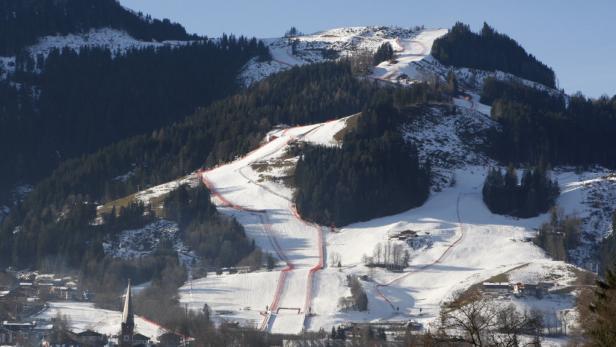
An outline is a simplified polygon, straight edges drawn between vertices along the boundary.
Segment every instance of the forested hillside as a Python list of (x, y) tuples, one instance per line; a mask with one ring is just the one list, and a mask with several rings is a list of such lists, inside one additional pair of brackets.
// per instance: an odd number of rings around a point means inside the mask
[(299, 213), (305, 218), (323, 225), (333, 225), (340, 226), (355, 222), (397, 213), (420, 205), (427, 199), (430, 189), (430, 172), (429, 163), (420, 163), (415, 145), (405, 141), (399, 128), (408, 117), (420, 117), (424, 110), (420, 107), (410, 107), (414, 104), (445, 99), (442, 91), (426, 84), (418, 84), (403, 91), (382, 90), (371, 98), (368, 105), (357, 118), (357, 124), (344, 136), (341, 148), (307, 145), (302, 149), (295, 173), (296, 196), (295, 200)]
[[(123, 287), (127, 277), (137, 282), (150, 281), (165, 281), (178, 285), (184, 281), (186, 274), (178, 254), (170, 240), (162, 240), (155, 251), (148, 255), (135, 259), (121, 259), (105, 253), (101, 241), (116, 237), (122, 230), (142, 228), (156, 219), (150, 211), (141, 204), (133, 204), (126, 208), (104, 215), (104, 225), (89, 225), (70, 216), (56, 227), (46, 228), (49, 224), (39, 230), (39, 245), (55, 255), (47, 258), (37, 267), (62, 266), (71, 269), (78, 269), (82, 280), (87, 287), (98, 292), (114, 292)], [(233, 266), (250, 255), (255, 249), (255, 245), (247, 237), (242, 226), (234, 219), (220, 214), (210, 200), (210, 194), (204, 186), (200, 185), (195, 188), (181, 186), (169, 194), (163, 202), (165, 218), (177, 223), (180, 230), (179, 238), (199, 256), (200, 262), (191, 266), (225, 267)], [(58, 241), (57, 238), (66, 238), (69, 221), (81, 230), (71, 244)], [(86, 205), (77, 203), (76, 210), (92, 210)], [(63, 247), (75, 247), (70, 254), (65, 254)], [(84, 242), (81, 247), (76, 247), (78, 242)]]
[(555, 87), (555, 75), (552, 69), (538, 60), (532, 55), (527, 53), (516, 41), (504, 34), (498, 32), (485, 23), (483, 27), (479, 33), (473, 33), (468, 25), (458, 22), (452, 28), (449, 33), (434, 41), (431, 54), (443, 64), (458, 67), (465, 67), (491, 71), (498, 70), (510, 73), (523, 78), (540, 83), (553, 88)]
[(534, 168), (530, 168), (524, 171), (520, 184), (518, 184), (518, 177), (515, 168), (509, 167), (504, 174), (498, 169), (491, 169), (488, 173), (482, 191), (484, 201), (488, 207), (493, 213), (510, 215), (525, 218), (533, 217), (546, 212), (554, 205), (555, 201), (559, 194), (559, 190), (558, 183), (550, 178), (544, 167), (540, 167)]
[[(77, 204), (88, 208), (96, 202), (109, 201), (135, 192), (138, 187), (143, 188), (171, 180), (204, 166), (209, 166), (231, 159), (255, 147), (273, 125), (281, 123), (292, 124), (314, 123), (357, 112), (364, 107), (364, 103), (377, 87), (369, 83), (358, 80), (351, 73), (349, 63), (327, 63), (292, 69), (262, 82), (251, 89), (202, 109), (184, 121), (147, 134), (121, 141), (94, 154), (65, 162), (37, 186), (20, 207), (15, 209), (4, 221), (0, 230), (0, 260), (4, 263), (37, 264), (48, 256), (65, 257), (70, 253), (83, 253), (83, 244), (93, 236), (78, 226), (88, 223), (89, 219), (84, 218), (70, 228), (62, 228), (57, 217)], [(51, 241), (40, 231), (46, 228), (56, 228), (70, 237), (55, 237)], [(46, 242), (58, 242), (57, 246), (49, 247)], [(115, 178), (130, 173), (125, 180)], [(19, 232), (13, 232), (19, 225)]]
[(69, 49), (53, 50), (46, 59), (22, 55), (18, 55), (15, 74), (9, 81), (0, 81), (0, 102), (5, 106), (0, 109), (0, 149), (3, 159), (0, 165), (0, 181), (9, 186), (17, 181), (34, 182), (46, 176), (62, 161), (93, 152), (110, 143), (135, 135), (150, 131), (182, 119), (193, 112), (197, 106), (206, 106), (214, 100), (228, 96), (238, 89), (236, 82), (237, 73), (251, 57), (268, 55), (267, 49), (255, 40), (225, 36), (219, 41), (201, 41), (175, 48), (167, 47), (134, 49), (116, 57), (106, 48), (83, 48), (78, 52)]
[(616, 146), (616, 139), (613, 135), (616, 131), (616, 97), (608, 98), (590, 99), (580, 94), (573, 95), (567, 102), (562, 96), (556, 96), (518, 83), (493, 80), (486, 80), (481, 97), (482, 102), (492, 105), (492, 118), (500, 123), (500, 129), (494, 129), (491, 138), (491, 155), (504, 163), (529, 163), (533, 164), (548, 163), (552, 166), (561, 165), (570, 165), (585, 166), (598, 164), (613, 168), (616, 163), (616, 156), (613, 150)]
[(109, 27), (125, 31), (135, 38), (148, 41), (153, 40), (159, 41), (166, 40), (185, 40), (191, 38), (180, 24), (172, 23), (167, 19), (161, 20), (155, 19), (134, 13), (122, 7), (117, 0), (3, 0), (0, 5), (0, 55), (14, 55), (25, 47), (34, 43), (41, 36), (84, 32), (94, 28)]

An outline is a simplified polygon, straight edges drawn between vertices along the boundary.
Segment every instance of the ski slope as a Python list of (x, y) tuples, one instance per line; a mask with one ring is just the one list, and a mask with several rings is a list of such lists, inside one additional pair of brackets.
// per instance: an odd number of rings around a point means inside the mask
[[(321, 227), (305, 221), (300, 218), (292, 204), (289, 190), (283, 192), (277, 191), (277, 187), (262, 183), (257, 172), (251, 168), (251, 164), (281, 157), (289, 143), (302, 139), (319, 143), (330, 141), (331, 131), (318, 131), (330, 123), (334, 130), (343, 128), (339, 123), (346, 123), (346, 118), (332, 122), (282, 130), (269, 134), (272, 140), (237, 161), (200, 173), (203, 182), (209, 189), (223, 212), (230, 213), (239, 220), (261, 248), (277, 256), (285, 268), (278, 270), (274, 279), (268, 272), (269, 282), (256, 291), (263, 294), (260, 304), (250, 300), (249, 306), (261, 309), (261, 323), (255, 324), (255, 314), (246, 314), (240, 315), (262, 329), (275, 333), (300, 333), (304, 328), (306, 317), (312, 310), (312, 297), (314, 274), (323, 266), (323, 231)], [(206, 278), (200, 283), (192, 283), (190, 287), (181, 289), (182, 301), (195, 306), (202, 306), (202, 301), (194, 296), (195, 288), (201, 284), (208, 286), (214, 281)], [(224, 310), (223, 302), (213, 303), (205, 299), (216, 310)]]
[[(196, 309), (206, 303), (215, 311), (215, 319), (235, 321), (271, 332), (296, 334), (304, 330), (330, 329), (334, 325), (356, 322), (416, 320), (428, 327), (437, 318), (442, 304), (456, 292), (494, 276), (522, 267), (516, 274), (517, 278), (545, 279), (557, 272), (565, 273), (556, 282), (557, 288), (570, 286), (575, 279), (568, 264), (550, 259), (529, 240), (535, 235), (537, 227), (548, 219), (547, 214), (525, 220), (491, 214), (482, 201), (481, 190), (487, 170), (486, 166), (469, 164), (447, 169), (457, 180), (456, 184), (433, 193), (423, 206), (395, 215), (353, 224), (337, 230), (316, 226), (303, 221), (296, 215), (292, 202), (292, 190), (271, 177), (284, 176), (284, 171), (279, 164), (285, 160), (294, 163), (295, 158), (285, 158), (285, 150), (290, 143), (302, 141), (327, 145), (338, 145), (333, 136), (345, 127), (347, 118), (325, 123), (274, 131), (268, 136), (271, 140), (242, 158), (200, 174), (205, 184), (209, 187), (220, 210), (236, 218), (261, 248), (275, 255), (281, 260), (275, 271), (207, 277), (188, 283), (180, 289), (181, 301)], [(401, 273), (365, 267), (362, 257), (371, 255), (376, 244), (387, 242), (392, 234), (404, 230), (414, 230), (427, 242), (418, 248), (408, 248), (411, 253), (410, 266)], [(557, 203), (568, 213), (584, 211), (585, 181), (604, 178), (605, 172), (577, 174), (565, 169), (555, 172), (563, 191)], [(363, 312), (341, 310), (338, 300), (351, 294), (346, 280), (347, 275), (365, 275), (367, 279), (361, 282), (368, 295), (370, 310)], [(563, 310), (571, 310), (574, 300), (558, 298), (545, 302), (544, 309), (556, 315)], [(334, 267), (326, 262), (334, 254), (339, 255), (342, 267)], [(467, 109), (486, 111), (471, 100)], [(485, 115), (477, 111), (464, 116), (485, 119)], [(529, 303), (522, 301), (517, 306), (526, 307)], [(441, 146), (441, 151), (456, 146)], [(271, 165), (263, 171), (263, 164)], [(434, 150), (429, 146), (421, 150)]]
[(373, 78), (388, 81), (396, 81), (402, 78), (415, 80), (417, 79), (421, 80), (419, 73), (413, 63), (420, 61), (429, 56), (431, 51), (434, 40), (446, 34), (449, 30), (445, 29), (433, 29), (420, 32), (417, 36), (409, 38), (396, 38), (390, 42), (395, 53), (395, 60), (391, 62), (386, 60), (375, 67), (371, 76)]
[[(290, 37), (263, 39), (272, 56), (272, 60), (267, 62), (260, 62), (254, 59), (247, 64), (240, 75), (240, 79), (247, 86), (270, 75), (287, 69), (293, 66), (315, 63), (350, 57), (367, 52), (371, 54), (377, 50), (379, 46), (386, 42), (390, 43), (396, 52), (397, 63), (390, 65), (384, 63), (378, 66), (370, 77), (391, 81), (403, 73), (409, 73), (413, 70), (412, 63), (419, 61), (429, 56), (433, 41), (437, 38), (447, 33), (447, 29), (424, 29), (419, 27), (411, 29), (381, 26), (368, 26), (366, 27), (346, 27), (327, 30), (312, 34)], [(419, 75), (415, 72), (413, 76)]]

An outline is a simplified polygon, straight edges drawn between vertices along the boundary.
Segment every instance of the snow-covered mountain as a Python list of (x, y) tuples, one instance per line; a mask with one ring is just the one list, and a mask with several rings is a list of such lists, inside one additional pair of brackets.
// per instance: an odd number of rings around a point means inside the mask
[[(348, 27), (328, 30), (308, 35), (300, 35), (278, 38), (263, 39), (269, 48), (273, 59), (267, 62), (251, 61), (245, 68), (240, 77), (247, 86), (274, 73), (285, 70), (293, 66), (350, 57), (365, 52), (373, 53), (382, 43), (391, 42), (399, 51), (407, 48), (409, 54), (429, 54), (430, 47), (402, 47), (401, 44), (424, 41), (420, 43), (431, 46), (431, 40), (446, 33), (447, 30), (440, 29), (427, 31), (419, 27), (412, 29), (407, 29), (396, 27)], [(416, 38), (423, 33), (422, 38)]]
[[(301, 142), (339, 147), (339, 133), (352, 125), (355, 115), (312, 125), (274, 128), (254, 151), (229, 163), (134, 194), (136, 199), (146, 204), (160, 202), (160, 198), (183, 183), (207, 185), (220, 211), (237, 219), (260, 248), (276, 256), (280, 262), (273, 271), (215, 275), (188, 281), (180, 290), (180, 301), (197, 311), (206, 304), (213, 308), (215, 321), (235, 321), (274, 333), (296, 334), (306, 330), (313, 331), (351, 322), (386, 322), (417, 321), (426, 329), (437, 320), (443, 303), (456, 293), (497, 277), (513, 282), (534, 283), (548, 281), (553, 285), (546, 300), (510, 295), (497, 298), (502, 303), (510, 303), (521, 309), (537, 308), (549, 317), (559, 317), (566, 312), (574, 312), (576, 281), (580, 269), (564, 262), (552, 260), (531, 241), (540, 225), (549, 220), (548, 214), (522, 219), (492, 214), (482, 201), (481, 188), (489, 167), (499, 165), (479, 150), (487, 129), (498, 126), (490, 117), (491, 107), (480, 103), (479, 94), (486, 77), (515, 81), (559, 96), (560, 91), (502, 72), (444, 66), (429, 54), (434, 40), (447, 33), (447, 29), (406, 29), (387, 27), (355, 27), (333, 29), (313, 34), (265, 40), (272, 56), (272, 61), (260, 62), (255, 58), (244, 67), (240, 79), (248, 86), (270, 75), (296, 66), (337, 59), (373, 51), (385, 42), (390, 42), (396, 54), (395, 60), (380, 63), (367, 78), (402, 87), (436, 78), (444, 80), (451, 70), (457, 78), (463, 93), (452, 100), (452, 105), (432, 105), (420, 119), (407, 122), (401, 128), (405, 139), (416, 144), (421, 160), (430, 158), (434, 171), (432, 195), (423, 206), (394, 215), (352, 224), (337, 229), (304, 221), (298, 214), (293, 202), (294, 189), (283, 182), (299, 159), (288, 151), (291, 145)], [(557, 203), (567, 214), (576, 214), (583, 222), (582, 245), (573, 252), (577, 266), (592, 268), (591, 252), (597, 241), (610, 233), (610, 213), (616, 206), (616, 175), (601, 167), (583, 171), (557, 166), (552, 173), (563, 189)], [(127, 230), (105, 244), (105, 252), (121, 258), (132, 258), (148, 252), (164, 237), (176, 237), (177, 225), (163, 220), (138, 230)], [(44, 54), (52, 47), (66, 46), (103, 45), (118, 52), (142, 45), (177, 45), (181, 42), (153, 43), (137, 41), (120, 32), (106, 29), (79, 36), (46, 38), (31, 48), (33, 54)], [(410, 266), (398, 273), (367, 266), (364, 260), (373, 253), (376, 244), (399, 244), (410, 253)], [(368, 297), (368, 312), (345, 310), (340, 303), (351, 294), (346, 278), (351, 275), (359, 277)], [(189, 250), (177, 242), (177, 249), (192, 256)], [(413, 234), (412, 239), (400, 237), (405, 233)]]
[[(149, 47), (161, 47), (165, 46), (172, 47), (186, 45), (191, 41), (143, 41), (134, 38), (125, 31), (112, 28), (99, 28), (97, 29), (92, 29), (87, 32), (75, 34), (45, 36), (38, 39), (37, 43), (26, 48), (26, 52), (35, 58), (40, 57), (46, 58), (53, 49), (59, 49), (68, 48), (77, 51), (85, 47), (90, 47), (107, 48), (115, 55), (124, 53), (128, 50)], [(4, 74), (15, 72), (15, 56), (0, 56), (0, 71), (4, 70)]]
[[(435, 106), (419, 121), (407, 122), (403, 127), (406, 138), (418, 144), (421, 158), (431, 158), (435, 173), (432, 195), (423, 206), (399, 214), (353, 224), (337, 229), (306, 222), (299, 217), (293, 204), (293, 189), (284, 184), (284, 178), (298, 158), (288, 156), (288, 148), (292, 143), (303, 142), (332, 146), (340, 145), (335, 135), (353, 123), (354, 114), (334, 121), (306, 126), (273, 130), (263, 141), (263, 145), (246, 156), (207, 172), (194, 174), (208, 185), (220, 210), (238, 220), (261, 249), (276, 255), (282, 263), (274, 272), (256, 272), (213, 276), (189, 281), (180, 290), (182, 302), (197, 310), (206, 303), (214, 310), (216, 321), (231, 320), (276, 333), (299, 333), (304, 330), (316, 330), (350, 322), (393, 322), (413, 320), (428, 328), (438, 316), (442, 304), (457, 292), (494, 278), (507, 278), (512, 282), (532, 283), (550, 282), (553, 286), (547, 299), (506, 295), (497, 300), (504, 304), (513, 304), (521, 310), (537, 307), (547, 317), (559, 317), (566, 312), (574, 312), (575, 302), (575, 291), (579, 270), (561, 261), (554, 261), (530, 241), (537, 233), (537, 228), (549, 219), (548, 213), (527, 220), (492, 214), (483, 203), (481, 189), (488, 167), (498, 165), (475, 148), (481, 144), (484, 130), (496, 124), (489, 118), (490, 107), (480, 103), (476, 94), (469, 93), (470, 98), (455, 98), (456, 113)], [(580, 172), (570, 168), (555, 168), (554, 175), (563, 189), (557, 203), (567, 213), (577, 214), (584, 222), (584, 231), (591, 236), (599, 225), (605, 233), (610, 215), (602, 212), (615, 207), (605, 205), (611, 199), (602, 199), (616, 192), (616, 180), (603, 169)], [(410, 267), (400, 273), (366, 266), (363, 258), (371, 255), (376, 244), (400, 243), (410, 252)], [(368, 295), (369, 307), (367, 312), (347, 311), (340, 306), (341, 299), (350, 296), (347, 275), (359, 276)], [(584, 243), (578, 251), (580, 266), (584, 264), (593, 241)], [(397, 236), (411, 230), (417, 237), (402, 241)], [(164, 192), (170, 183), (150, 190)]]
[(437, 77), (445, 80), (448, 72), (453, 71), (461, 82), (468, 88), (480, 90), (484, 80), (489, 77), (505, 80), (513, 80), (555, 94), (561, 94), (558, 90), (500, 71), (488, 71), (466, 68), (455, 68), (444, 66), (430, 55), (434, 40), (448, 33), (447, 29), (427, 29), (419, 26), (410, 29), (382, 26), (368, 26), (364, 27), (350, 27), (331, 29), (311, 34), (277, 38), (263, 39), (272, 54), (272, 61), (260, 62), (255, 58), (246, 65), (240, 75), (240, 80), (247, 86), (275, 73), (286, 70), (294, 66), (346, 58), (365, 53), (373, 53), (384, 43), (390, 43), (397, 58), (393, 61), (384, 61), (374, 68), (369, 78), (402, 85), (412, 84), (416, 81), (425, 81)]
[[(528, 282), (549, 281), (554, 283), (554, 293), (575, 284), (577, 270), (563, 262), (551, 260), (529, 240), (536, 234), (536, 228), (548, 219), (547, 213), (532, 219), (519, 219), (491, 214), (482, 201), (481, 188), (490, 160), (475, 155), (467, 138), (468, 127), (481, 129), (481, 125), (489, 121), (483, 112), (488, 106), (457, 100), (461, 112), (453, 115), (444, 114), (435, 109), (425, 124), (407, 124), (405, 128), (409, 138), (424, 140), (420, 150), (422, 156), (451, 157), (452, 161), (434, 161), (444, 184), (437, 185), (430, 198), (422, 207), (399, 214), (334, 229), (305, 222), (296, 214), (292, 201), (293, 190), (281, 183), (286, 168), (280, 162), (295, 162), (285, 154), (288, 144), (299, 141), (322, 144), (337, 143), (334, 137), (353, 117), (271, 133), (273, 140), (246, 156), (202, 174), (202, 178), (212, 190), (221, 210), (238, 219), (261, 248), (278, 256), (285, 263), (276, 273), (266, 272), (212, 276), (192, 281), (181, 288), (182, 301), (195, 309), (206, 303), (216, 311), (218, 319), (237, 320), (272, 332), (299, 333), (304, 329), (315, 330), (349, 322), (416, 320), (427, 327), (437, 318), (442, 303), (457, 292), (498, 275), (507, 274), (511, 280)], [(583, 184), (590, 177), (604, 184), (606, 179), (601, 172), (578, 173), (563, 169), (557, 171), (556, 177), (564, 189), (558, 203), (568, 212), (591, 213), (584, 197), (591, 193), (591, 187)], [(362, 259), (372, 254), (375, 244), (391, 241), (406, 245), (411, 255), (410, 267), (400, 273), (367, 267)], [(339, 305), (340, 299), (350, 295), (346, 275), (356, 275), (366, 279), (361, 282), (369, 297), (368, 312), (345, 311)], [(555, 316), (574, 307), (574, 296), (554, 294), (540, 305), (546, 315)], [(420, 243), (399, 241), (393, 236), (410, 229), (425, 241)], [(535, 305), (534, 299), (507, 297), (502, 299), (523, 308)], [(341, 268), (331, 260), (340, 261)]]

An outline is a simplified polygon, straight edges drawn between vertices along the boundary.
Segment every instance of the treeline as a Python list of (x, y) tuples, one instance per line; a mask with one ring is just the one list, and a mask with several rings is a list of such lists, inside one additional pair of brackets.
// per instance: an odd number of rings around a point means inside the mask
[[(132, 203), (118, 211), (114, 208), (108, 213), (102, 215), (102, 223), (93, 223), (95, 216), (91, 208), (80, 207), (75, 209), (78, 213), (72, 212), (57, 229), (46, 229), (47, 225), (41, 225), (44, 229), (39, 231), (39, 237), (31, 247), (38, 252), (42, 250), (54, 252), (53, 258), (59, 263), (50, 263), (44, 251), (40, 254), (33, 254), (31, 250), (21, 249), (42, 262), (36, 267), (47, 267), (51, 271), (57, 271), (60, 265), (66, 269), (79, 269), (82, 284), (99, 294), (98, 303), (107, 307), (113, 304), (114, 293), (125, 286), (126, 279), (130, 278), (137, 283), (152, 281), (161, 283), (160, 288), (176, 288), (185, 281), (187, 275), (171, 240), (162, 240), (155, 252), (137, 259), (120, 259), (104, 253), (102, 242), (124, 230), (140, 228), (156, 220), (154, 211), (140, 203)], [(257, 251), (254, 244), (246, 237), (243, 227), (232, 218), (220, 215), (210, 200), (210, 194), (203, 185), (193, 188), (181, 186), (168, 194), (163, 203), (164, 218), (178, 222), (180, 230), (179, 236), (184, 242), (200, 259), (200, 263), (191, 266), (227, 267), (236, 265)], [(69, 230), (77, 237), (78, 242), (58, 233), (64, 233)], [(261, 263), (254, 268), (260, 268), (264, 259), (260, 258)]]
[[(430, 166), (419, 162), (417, 149), (405, 140), (399, 130), (407, 110), (401, 111), (402, 105), (406, 106), (413, 103), (426, 101), (426, 93), (435, 100), (441, 97), (442, 93), (423, 83), (407, 90), (397, 93), (405, 93), (404, 97), (395, 97), (386, 91), (382, 91), (374, 95), (370, 103), (357, 118), (357, 125), (343, 137), (342, 147), (332, 147), (307, 145), (303, 148), (296, 168), (294, 181), (296, 189), (295, 202), (300, 214), (305, 218), (323, 225), (345, 225), (350, 223), (396, 213), (421, 205), (428, 197), (430, 185)], [(413, 109), (418, 114), (421, 110)]]
[[(47, 58), (19, 55), (13, 80), (0, 82), (0, 100), (5, 106), (0, 109), (0, 152), (3, 158), (0, 164), (0, 181), (10, 186), (18, 181), (34, 182), (46, 176), (62, 161), (95, 151), (109, 144), (134, 135), (145, 133), (180, 120), (194, 112), (197, 106), (206, 106), (214, 100), (223, 98), (238, 90), (236, 79), (240, 69), (251, 57), (269, 55), (267, 48), (259, 41), (243, 37), (224, 36), (220, 41), (209, 40), (196, 42), (175, 48), (168, 47), (135, 49), (114, 57), (112, 52), (105, 48), (83, 48), (78, 52), (67, 48), (52, 50)], [(15, 81), (22, 87), (12, 87)]]
[(541, 166), (534, 168), (530, 168), (524, 171), (520, 184), (518, 184), (518, 178), (516, 169), (511, 166), (503, 173), (499, 168), (492, 168), (487, 174), (482, 191), (483, 196), (483, 200), (492, 213), (503, 214), (524, 218), (534, 217), (541, 213), (547, 212), (554, 204), (556, 199), (560, 193), (560, 189), (556, 180), (551, 180), (548, 176), (548, 172)]
[[(354, 78), (347, 63), (326, 63), (297, 68), (274, 76), (239, 94), (199, 110), (185, 120), (150, 133), (125, 140), (105, 148), (94, 154), (64, 162), (47, 178), (40, 183), (21, 205), (13, 209), (0, 228), (0, 262), (34, 265), (46, 257), (60, 253), (57, 248), (38, 247), (42, 235), (40, 226), (53, 227), (57, 232), (54, 237), (62, 241), (76, 238), (70, 248), (84, 247), (86, 231), (78, 232), (83, 223), (77, 223), (75, 227), (62, 226), (58, 217), (74, 207), (73, 201), (88, 207), (129, 195), (138, 189), (142, 189), (180, 177), (203, 166), (209, 166), (232, 159), (254, 148), (273, 125), (281, 123), (292, 124), (314, 123), (358, 112), (377, 86)], [(18, 227), (21, 232), (12, 232)], [(78, 248), (77, 255), (83, 251)]]
[(116, 0), (3, 0), (0, 4), (0, 55), (14, 55), (21, 49), (35, 43), (37, 39), (42, 36), (85, 32), (93, 28), (109, 27), (125, 31), (135, 38), (148, 41), (177, 40), (186, 40), (192, 38), (180, 24), (170, 22), (168, 19), (158, 20), (126, 9)]
[(246, 237), (244, 229), (234, 218), (221, 215), (211, 201), (209, 191), (202, 185), (192, 188), (182, 185), (170, 193), (163, 202), (165, 218), (175, 221), (179, 224), (182, 238), (187, 246), (199, 256), (204, 264), (219, 267), (227, 267), (235, 265), (255, 251), (255, 245)]
[(443, 64), (458, 67), (465, 67), (491, 71), (498, 70), (516, 75), (523, 78), (543, 84), (549, 87), (555, 88), (555, 75), (553, 70), (525, 51), (516, 41), (504, 34), (498, 32), (485, 23), (479, 33), (473, 33), (468, 25), (457, 22), (446, 35), (435, 40), (430, 53)]
[[(102, 224), (93, 225), (92, 220), (87, 224), (76, 225), (72, 233), (81, 234), (81, 239), (86, 244), (67, 244), (63, 238), (48, 240), (52, 243), (42, 246), (39, 238), (37, 248), (59, 245), (58, 252), (54, 257), (63, 260), (65, 269), (79, 269), (81, 285), (96, 293), (96, 302), (100, 307), (116, 309), (118, 292), (124, 288), (129, 277), (136, 283), (152, 282), (151, 286), (141, 297), (138, 306), (142, 312), (152, 318), (171, 317), (177, 318), (174, 311), (177, 289), (187, 280), (187, 270), (182, 263), (172, 240), (163, 239), (152, 253), (135, 259), (116, 258), (111, 254), (105, 254), (102, 245), (102, 241), (113, 237), (124, 230), (140, 228), (156, 220), (155, 213), (149, 208), (140, 203), (132, 203), (118, 211), (114, 208), (108, 213), (102, 215)], [(235, 219), (219, 214), (210, 200), (210, 194), (204, 186), (200, 185), (194, 188), (182, 185), (167, 195), (163, 202), (162, 217), (178, 222), (180, 239), (199, 257), (199, 263), (189, 264), (194, 270), (235, 266), (241, 261), (254, 260), (260, 262), (254, 265), (254, 269), (262, 268), (265, 257), (254, 257), (261, 252), (246, 236), (243, 228)], [(150, 300), (160, 300), (159, 305), (151, 306)], [(57, 267), (50, 267), (48, 271), (59, 271)], [(69, 255), (74, 256), (70, 263), (66, 263)], [(35, 255), (40, 259), (44, 255)], [(165, 324), (171, 320), (162, 320)], [(160, 311), (169, 308), (168, 312)], [(40, 237), (45, 238), (44, 232)], [(56, 264), (42, 264), (46, 266)]]
[(373, 59), (373, 65), (375, 66), (381, 63), (381, 62), (390, 60), (394, 58), (394, 51), (390, 43), (389, 42), (385, 42), (380, 46), (374, 54)]
[(603, 97), (596, 99), (589, 99), (580, 94), (573, 95), (566, 101), (562, 95), (557, 96), (510, 81), (499, 81), (491, 79), (486, 81), (482, 94), (482, 101), (492, 105), (491, 115), (501, 126), (494, 129), (489, 137), (490, 152), (493, 157), (505, 163), (527, 163), (534, 164), (546, 162), (553, 166), (560, 165), (573, 165), (578, 166), (601, 165), (613, 168), (616, 164), (616, 156), (612, 149), (616, 147), (616, 139), (613, 135), (616, 131), (616, 96), (611, 98)]

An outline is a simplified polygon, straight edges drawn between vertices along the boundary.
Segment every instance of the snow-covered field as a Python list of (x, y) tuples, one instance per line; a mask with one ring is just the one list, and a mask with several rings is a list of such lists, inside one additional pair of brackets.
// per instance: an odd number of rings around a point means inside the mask
[[(68, 318), (72, 329), (76, 331), (92, 330), (107, 335), (114, 336), (118, 334), (121, 327), (122, 313), (119, 311), (114, 311), (95, 308), (92, 303), (70, 302), (50, 302), (48, 308), (33, 318), (48, 321), (58, 316), (59, 314)], [(135, 332), (140, 333), (150, 338), (156, 342), (159, 336), (166, 331), (158, 325), (145, 319), (135, 316)]]

